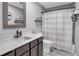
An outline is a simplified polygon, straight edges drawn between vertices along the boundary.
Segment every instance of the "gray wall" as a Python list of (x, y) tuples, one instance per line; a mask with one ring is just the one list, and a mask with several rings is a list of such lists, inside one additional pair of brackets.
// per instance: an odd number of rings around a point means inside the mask
[[(75, 42), (76, 46), (75, 44), (76, 51), (75, 49), (77, 55), (79, 56), (79, 18), (77, 22), (76, 21), (75, 30)], [(76, 10), (78, 10), (79, 12), (79, 2), (75, 2), (77, 3), (75, 4)]]
[(33, 30), (36, 30), (37, 32), (36, 27), (34, 20), (36, 20), (36, 17), (40, 17), (41, 15), (41, 7), (37, 4), (32, 2), (28, 2), (26, 5), (27, 10), (26, 11), (26, 17), (27, 21), (26, 22), (27, 26), (26, 24), (27, 30), (31, 30), (29, 31)]
[[(17, 28), (23, 31), (23, 33), (27, 33), (27, 31), (31, 31), (30, 32), (34, 30), (37, 30), (36, 27), (34, 20), (37, 19), (35, 18), (41, 16), (41, 7), (35, 3), (34, 2), (30, 3), (32, 2), (28, 2), (27, 4), (26, 2), (26, 9), (27, 7), (26, 12), (26, 28)], [(14, 34), (17, 29), (16, 28), (14, 29), (3, 29), (3, 9), (2, 5), (3, 7), (2, 2), (0, 2), (0, 41), (2, 39), (6, 39), (12, 37), (13, 37)]]

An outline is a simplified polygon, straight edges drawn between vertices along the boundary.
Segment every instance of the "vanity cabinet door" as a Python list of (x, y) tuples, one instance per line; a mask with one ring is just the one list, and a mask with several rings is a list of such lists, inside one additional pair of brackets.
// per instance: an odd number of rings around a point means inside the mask
[(43, 50), (43, 43), (41, 43), (37, 46), (39, 47), (39, 51), (42, 50)]
[(12, 52), (9, 52), (1, 56), (15, 56), (15, 51), (10, 51)]
[(29, 56), (29, 51), (28, 51), (21, 56)]
[(38, 52), (38, 55), (41, 56), (43, 55), (43, 43), (42, 42), (38, 44), (38, 50), (37, 48)]
[(20, 47), (16, 49), (16, 56), (19, 56), (23, 54), (27, 51), (29, 50), (29, 44), (27, 44), (25, 45)]
[(37, 45), (37, 39), (31, 42), (31, 48), (32, 48)]
[(38, 54), (39, 56), (43, 56), (43, 37), (42, 37), (38, 39), (38, 48), (37, 51), (38, 49)]
[(37, 46), (36, 46), (32, 48), (31, 51), (31, 56), (37, 56)]

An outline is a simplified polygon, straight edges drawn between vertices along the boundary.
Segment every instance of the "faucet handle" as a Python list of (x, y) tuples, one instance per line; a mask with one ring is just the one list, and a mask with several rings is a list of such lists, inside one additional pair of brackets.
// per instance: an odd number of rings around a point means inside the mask
[(20, 36), (22, 36), (22, 31), (20, 31)]
[(19, 38), (20, 37), (22, 36), (22, 31), (18, 31), (17, 33)]
[(22, 36), (22, 31), (18, 30), (17, 30), (15, 35), (14, 33), (14, 38), (17, 38)]

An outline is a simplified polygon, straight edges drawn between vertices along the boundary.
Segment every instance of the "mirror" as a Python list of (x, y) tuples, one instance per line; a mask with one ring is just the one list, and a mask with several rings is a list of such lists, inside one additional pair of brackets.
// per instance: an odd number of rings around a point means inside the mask
[(3, 2), (3, 28), (21, 28), (26, 27), (26, 6), (25, 2)]

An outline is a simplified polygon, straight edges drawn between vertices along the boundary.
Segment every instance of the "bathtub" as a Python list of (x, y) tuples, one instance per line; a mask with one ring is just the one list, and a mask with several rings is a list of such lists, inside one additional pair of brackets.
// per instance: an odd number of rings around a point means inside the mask
[(50, 47), (52, 46), (53, 42), (50, 40), (43, 40), (43, 51), (49, 53), (50, 51)]

